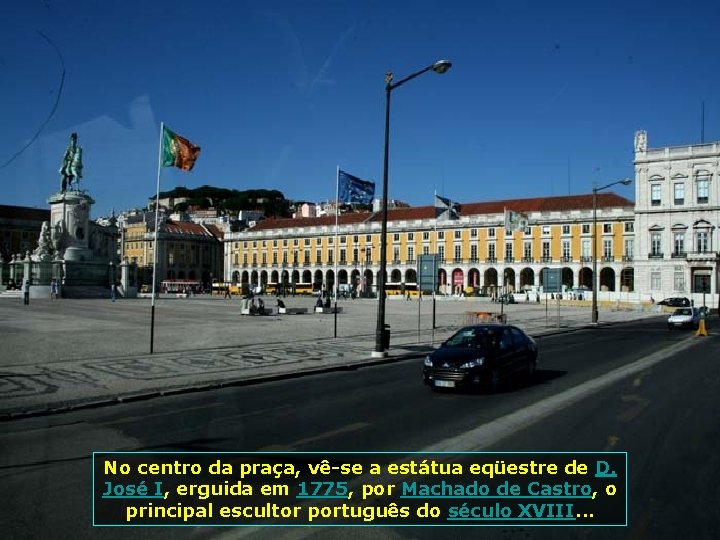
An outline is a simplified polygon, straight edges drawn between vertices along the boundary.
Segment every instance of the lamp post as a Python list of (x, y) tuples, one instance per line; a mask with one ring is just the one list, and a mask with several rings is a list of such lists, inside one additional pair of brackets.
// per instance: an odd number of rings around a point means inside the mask
[(440, 60), (394, 83), (392, 71), (385, 74), (386, 107), (385, 114), (385, 132), (383, 178), (383, 190), (381, 212), (380, 264), (378, 283), (378, 308), (375, 349), (372, 355), (376, 357), (382, 357), (386, 355), (383, 338), (385, 329), (385, 287), (387, 260), (386, 252), (387, 248), (387, 218), (388, 184), (389, 133), (390, 117), (390, 100), (392, 90), (413, 79), (429, 71), (433, 71), (440, 74), (447, 72), (453, 64), (448, 60)]
[(625, 178), (600, 187), (593, 185), (593, 231), (592, 235), (593, 249), (593, 267), (592, 284), (593, 288), (592, 307), (592, 324), (598, 324), (598, 305), (597, 301), (598, 287), (597, 264), (597, 193), (618, 184), (627, 185), (631, 184), (632, 180), (629, 178)]

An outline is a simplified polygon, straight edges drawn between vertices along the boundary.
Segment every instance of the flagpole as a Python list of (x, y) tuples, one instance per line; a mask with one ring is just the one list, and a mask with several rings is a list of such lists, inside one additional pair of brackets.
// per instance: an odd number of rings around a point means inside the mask
[[(434, 333), (436, 326), (436, 299), (437, 277), (437, 228), (437, 211), (435, 208), (434, 213), (434, 230), (435, 252), (433, 258), (433, 280), (432, 303), (432, 342), (434, 345)], [(434, 189), (434, 196), (437, 197), (437, 193)], [(434, 206), (436, 200), (434, 197)]]
[(339, 281), (338, 278), (338, 230), (339, 208), (339, 166), (337, 166), (336, 175), (336, 203), (335, 208), (336, 216), (335, 225), (334, 258), (334, 283), (333, 281), (334, 289), (334, 303), (335, 307), (334, 312), (334, 337), (337, 338), (337, 294)]
[(164, 122), (160, 123), (160, 131), (158, 157), (158, 166), (156, 190), (155, 213), (155, 223), (153, 247), (153, 260), (151, 312), (150, 347), (150, 354), (153, 354), (154, 348), (154, 332), (155, 310), (157, 261), (158, 253), (158, 238), (159, 216), (159, 195), (160, 181), (162, 166), (162, 151), (164, 128)]

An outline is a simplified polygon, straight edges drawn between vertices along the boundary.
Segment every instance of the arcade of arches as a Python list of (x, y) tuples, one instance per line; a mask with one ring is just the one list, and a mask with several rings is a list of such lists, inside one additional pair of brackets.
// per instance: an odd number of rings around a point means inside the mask
[[(451, 270), (440, 268), (438, 272), (438, 292), (445, 294), (464, 294), (469, 288), (491, 295), (502, 290), (513, 292), (527, 290), (542, 286), (543, 268), (537, 270), (527, 267), (518, 270), (507, 268), (501, 270), (491, 267), (482, 272), (476, 268), (471, 268), (466, 272), (458, 267)], [(315, 290), (332, 290), (335, 285), (335, 269), (322, 270), (318, 269), (314, 271), (309, 270), (233, 271), (232, 282), (265, 287), (269, 284), (279, 284), (289, 287), (305, 286)], [(610, 267), (600, 267), (598, 287), (602, 291), (613, 291), (632, 292), (634, 288), (634, 270), (630, 267), (622, 269), (619, 273)], [(363, 271), (357, 269), (349, 270), (342, 268), (337, 271), (337, 285), (348, 285), (351, 290), (362, 292), (372, 292), (380, 276), (367, 269)], [(576, 272), (568, 267), (562, 267), (562, 283), (567, 288), (592, 288), (592, 267), (582, 267)], [(416, 284), (417, 274), (414, 268), (402, 270), (397, 268), (390, 271), (388, 284)]]

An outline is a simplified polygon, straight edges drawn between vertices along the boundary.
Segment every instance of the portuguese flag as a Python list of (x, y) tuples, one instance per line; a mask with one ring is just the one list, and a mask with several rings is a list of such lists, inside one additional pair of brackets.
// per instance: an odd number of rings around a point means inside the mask
[(200, 153), (201, 148), (193, 144), (187, 139), (175, 133), (166, 127), (163, 127), (162, 144), (162, 166), (174, 166), (183, 170), (188, 171), (192, 170), (196, 160)]

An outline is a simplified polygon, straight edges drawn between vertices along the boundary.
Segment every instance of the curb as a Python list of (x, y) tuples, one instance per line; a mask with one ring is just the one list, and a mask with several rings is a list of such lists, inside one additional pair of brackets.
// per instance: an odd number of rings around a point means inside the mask
[(163, 389), (153, 389), (141, 392), (121, 395), (93, 400), (78, 400), (60, 405), (0, 413), (0, 422), (29, 418), (46, 416), (80, 410), (90, 409), (125, 403), (147, 400), (162, 397), (194, 393), (230, 387), (247, 386), (275, 381), (287, 380), (326, 373), (347, 371), (399, 362), (423, 357), (428, 351), (405, 353), (380, 359), (368, 358), (355, 362), (310, 369), (302, 371), (289, 371), (281, 373), (238, 379), (219, 380), (207, 383)]
[[(230, 387), (247, 386), (269, 382), (285, 380), (326, 373), (348, 371), (414, 359), (421, 358), (434, 349), (432, 345), (423, 350), (416, 352), (408, 352), (382, 358), (367, 357), (356, 362), (339, 364), (332, 366), (327, 366), (300, 371), (288, 371), (279, 373), (239, 379), (218, 380), (211, 382), (199, 384), (160, 389), (156, 388), (136, 393), (124, 394), (98, 399), (79, 400), (46, 407), (0, 413), (0, 422), (29, 418), (46, 416), (74, 411), (104, 407), (121, 403), (127, 403), (152, 399), (161, 397), (194, 393)], [(613, 326), (621, 322), (603, 322), (596, 325), (589, 325), (555, 328), (550, 331), (532, 336), (536, 339), (591, 329), (595, 330), (602, 327)]]

